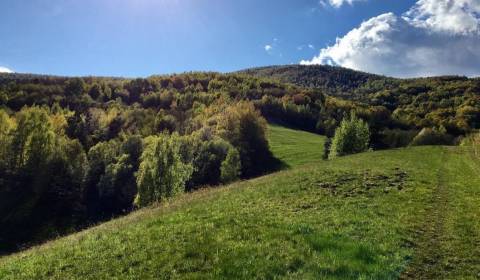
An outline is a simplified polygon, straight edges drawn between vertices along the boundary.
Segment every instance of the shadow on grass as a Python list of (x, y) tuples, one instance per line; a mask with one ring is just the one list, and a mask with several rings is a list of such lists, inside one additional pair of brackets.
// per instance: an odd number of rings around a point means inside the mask
[(269, 164), (270, 168), (268, 173), (278, 172), (279, 171), (292, 168), (291, 167), (291, 166), (285, 162), (273, 156), (272, 157), (269, 161)]

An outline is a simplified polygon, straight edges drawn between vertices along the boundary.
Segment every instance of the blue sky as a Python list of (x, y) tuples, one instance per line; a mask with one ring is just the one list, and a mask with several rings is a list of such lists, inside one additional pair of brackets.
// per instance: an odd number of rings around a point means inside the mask
[(256, 66), (298, 63), (302, 60), (312, 60), (322, 49), (335, 44), (336, 38), (343, 36), (366, 20), (388, 12), (400, 15), (406, 12), (415, 4), (415, 0), (366, 0), (335, 7), (325, 1), (311, 0), (97, 0), (5, 0), (0, 2), (0, 66), (20, 72), (67, 75), (141, 76), (194, 70), (231, 71)]

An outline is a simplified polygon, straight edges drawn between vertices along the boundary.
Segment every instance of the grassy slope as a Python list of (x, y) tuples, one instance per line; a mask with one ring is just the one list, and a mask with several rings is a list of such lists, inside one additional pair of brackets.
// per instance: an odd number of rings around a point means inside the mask
[[(386, 279), (416, 275), (455, 278), (461, 276), (474, 278), (480, 271), (477, 245), (480, 241), (480, 182), (478, 168), (465, 151), (459, 148), (424, 147), (360, 154), (328, 162), (319, 161), (314, 164), (301, 166), (253, 180), (237, 183), (227, 187), (184, 195), (167, 205), (139, 211), (128, 216), (21, 253), (0, 259), (0, 279), (37, 279), (42, 278), (65, 279), (100, 279), (116, 277), (123, 279), (175, 278), (192, 279), (229, 278), (269, 278), (336, 279)], [(301, 151), (280, 155), (292, 166), (306, 162), (309, 154)], [(285, 138), (277, 139), (275, 135), (284, 136), (293, 132), (274, 127), (271, 134), (274, 150), (282, 150), (277, 141), (288, 144)], [(432, 244), (439, 247), (438, 262), (424, 255), (437, 254), (430, 249)], [(429, 218), (432, 214), (438, 215), (439, 221)]]
[(321, 161), (323, 153), (323, 149), (325, 137), (319, 135), (287, 128), (275, 125), (271, 125), (269, 128), (268, 138), (270, 143), (270, 147), (275, 156), (282, 161), (289, 167), (294, 167), (310, 163)]

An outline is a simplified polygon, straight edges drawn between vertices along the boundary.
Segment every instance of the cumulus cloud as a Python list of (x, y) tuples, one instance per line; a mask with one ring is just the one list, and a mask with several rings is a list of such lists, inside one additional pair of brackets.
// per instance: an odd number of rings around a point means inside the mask
[(479, 33), (479, 24), (480, 2), (479, 0), (419, 0), (414, 7), (413, 7), (405, 14), (404, 18), (415, 26), (420, 27), (428, 28), (434, 31), (441, 32), (448, 32), (465, 34), (468, 33)]
[(480, 76), (480, 10), (480, 0), (419, 0), (410, 10), (400, 16), (390, 13), (383, 14), (365, 21), (358, 27), (350, 31), (343, 37), (337, 39), (335, 44), (321, 50), (319, 55), (310, 60), (300, 62), (303, 64), (321, 64), (338, 65), (358, 70), (400, 77), (427, 76), (457, 74), (471, 76)]
[(320, 0), (320, 2), (319, 2), (321, 6), (326, 7), (328, 4), (336, 8), (339, 8), (345, 4), (353, 5), (354, 2), (364, 1), (366, 0)]
[(10, 69), (9, 68), (0, 66), (0, 73), (12, 73), (14, 72)]
[(265, 45), (264, 49), (265, 47), (265, 51), (267, 51), (267, 52), (272, 50), (273, 49), (272, 45)]

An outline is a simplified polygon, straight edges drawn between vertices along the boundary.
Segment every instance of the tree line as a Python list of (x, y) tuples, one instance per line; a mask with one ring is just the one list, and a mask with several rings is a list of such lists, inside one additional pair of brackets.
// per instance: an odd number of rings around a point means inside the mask
[(326, 112), (322, 117), (316, 127), (323, 129), (326, 134), (333, 135), (334, 128), (339, 125), (338, 111), (341, 115), (345, 109), (361, 111), (358, 116), (368, 121), (372, 129), (372, 145), (376, 148), (388, 148), (408, 145), (412, 142), (414, 137), (421, 132), (434, 136), (438, 143), (446, 143), (455, 144), (460, 142), (462, 137), (480, 128), (480, 79), (457, 76), (452, 76), (406, 79), (399, 79), (370, 74), (332, 66), (307, 66), (294, 65), (290, 66), (276, 66), (250, 69), (241, 72), (258, 77), (273, 77), (280, 81), (296, 85), (305, 88), (315, 88), (322, 92), (330, 98), (325, 107)]

